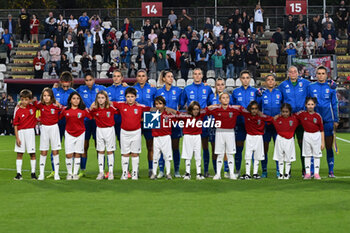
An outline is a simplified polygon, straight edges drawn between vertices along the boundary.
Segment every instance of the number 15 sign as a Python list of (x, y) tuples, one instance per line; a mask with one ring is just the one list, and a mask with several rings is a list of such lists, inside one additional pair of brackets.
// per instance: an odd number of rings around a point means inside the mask
[(164, 16), (162, 14), (163, 3), (161, 2), (142, 2), (142, 16), (145, 17), (160, 17)]
[(287, 0), (286, 3), (286, 15), (300, 15), (298, 14), (306, 15), (307, 13), (307, 1), (305, 0)]

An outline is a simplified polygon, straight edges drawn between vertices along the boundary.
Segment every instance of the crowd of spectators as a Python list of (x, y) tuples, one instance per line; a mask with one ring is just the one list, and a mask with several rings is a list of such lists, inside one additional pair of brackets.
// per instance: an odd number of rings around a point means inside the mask
[(196, 67), (202, 68), (205, 77), (209, 70), (215, 73), (215, 77), (230, 78), (236, 78), (241, 70), (246, 69), (250, 70), (255, 79), (261, 53), (266, 52), (271, 72), (276, 72), (276, 64), (280, 62), (282, 55), (287, 55), (307, 57), (314, 54), (334, 54), (337, 47), (337, 38), (341, 33), (348, 34), (348, 27), (349, 13), (342, 0), (333, 20), (327, 13), (323, 19), (319, 16), (314, 16), (307, 27), (306, 19), (301, 14), (297, 17), (289, 15), (283, 28), (277, 28), (264, 52), (261, 48), (258, 38), (264, 37), (264, 20), (262, 7), (258, 4), (253, 11), (242, 11), (238, 9), (224, 22), (215, 22), (211, 19), (207, 18), (202, 28), (194, 28), (193, 19), (184, 8), (178, 16), (171, 10), (166, 23), (162, 25), (158, 22), (153, 22), (149, 19), (145, 19), (141, 29), (135, 29), (127, 17), (118, 31), (113, 24), (110, 18), (97, 15), (88, 16), (85, 11), (77, 18), (71, 14), (67, 20), (61, 15), (56, 16), (50, 11), (48, 17), (41, 23), (35, 15), (29, 15), (26, 9), (22, 9), (17, 22), (9, 15), (5, 23), (0, 42), (0, 62), (9, 57), (11, 48), (15, 45), (15, 30), (17, 23), (20, 30), (20, 41), (38, 42), (39, 25), (43, 24), (45, 38), (40, 41), (41, 48), (34, 58), (33, 63), (36, 78), (42, 78), (44, 72), (48, 72), (51, 78), (58, 77), (61, 72), (69, 70), (77, 77), (82, 76), (88, 69), (96, 74), (101, 63), (110, 63), (107, 76), (116, 69), (120, 69), (126, 77), (134, 77), (137, 69), (146, 69), (149, 73), (149, 77), (156, 79), (160, 71), (169, 70), (177, 74), (180, 70), (182, 78), (186, 80), (190, 69)]

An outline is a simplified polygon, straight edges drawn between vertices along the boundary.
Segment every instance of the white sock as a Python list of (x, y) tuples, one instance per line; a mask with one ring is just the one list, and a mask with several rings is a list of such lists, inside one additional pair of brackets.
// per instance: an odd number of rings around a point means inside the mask
[(285, 174), (288, 174), (289, 175), (291, 167), (291, 162), (286, 162), (285, 167)]
[(197, 159), (199, 160), (195, 160), (196, 164), (196, 170), (197, 174), (200, 174), (201, 172), (201, 159)]
[(23, 160), (21, 159), (17, 159), (16, 161), (16, 165), (17, 173), (20, 173), (21, 175), (22, 166), (22, 164)]
[(258, 160), (254, 160), (253, 173), (254, 174), (258, 174), (259, 165), (260, 161)]
[(45, 166), (46, 160), (47, 157), (42, 155), (40, 155), (40, 166), (39, 164), (40, 168), (40, 175), (44, 175)]
[(320, 158), (316, 157), (314, 157), (314, 172), (315, 174), (319, 174), (320, 166)]
[(246, 174), (249, 175), (250, 175), (251, 161), (251, 159), (246, 159), (246, 164), (245, 162), (246, 166)]
[(104, 171), (104, 154), (100, 153), (98, 153), (98, 159), (99, 173), (103, 173)]
[(58, 176), (59, 174), (59, 165), (60, 167), (59, 160), (59, 154), (53, 156), (53, 160), (55, 172), (55, 176)]
[(169, 159), (165, 160), (165, 164), (166, 174), (169, 175), (171, 171), (171, 160), (167, 160)]
[(184, 169), (186, 169), (186, 173), (190, 174), (191, 172), (191, 160), (187, 159), (185, 161), (186, 168)]
[(217, 170), (216, 175), (221, 176), (221, 171), (223, 163), (224, 158), (224, 154), (218, 154), (216, 162), (217, 164)]
[(311, 168), (311, 157), (305, 157), (305, 166), (306, 174), (311, 174), (310, 170)]
[(128, 172), (129, 158), (129, 157), (122, 156), (121, 158), (122, 166), (122, 170), (123, 174), (121, 175), (126, 176), (127, 176)]
[(108, 159), (109, 173), (112, 174), (113, 174), (114, 164), (114, 155), (112, 154), (108, 154)]
[(68, 175), (72, 175), (72, 168), (73, 158), (66, 158), (66, 163), (67, 171)]
[(157, 173), (159, 159), (157, 159), (153, 158), (153, 165), (152, 172), (155, 176)]
[(231, 178), (234, 174), (234, 159), (233, 154), (227, 154), (227, 159), (228, 163), (229, 171)]
[(36, 169), (36, 159), (32, 160), (30, 160), (31, 166), (31, 173), (35, 173)]
[(279, 172), (282, 176), (284, 173), (284, 161), (282, 160), (278, 162), (279, 168)]
[(78, 158), (74, 158), (74, 169), (73, 174), (76, 175), (78, 174), (80, 166), (81, 158), (80, 157)]
[(132, 169), (133, 175), (134, 173), (136, 177), (138, 175), (139, 161), (139, 156), (135, 157), (132, 157)]

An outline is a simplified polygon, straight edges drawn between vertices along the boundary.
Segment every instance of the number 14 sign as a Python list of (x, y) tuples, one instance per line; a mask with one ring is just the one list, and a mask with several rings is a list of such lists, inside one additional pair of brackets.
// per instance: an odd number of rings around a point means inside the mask
[(164, 16), (162, 14), (163, 3), (161, 2), (142, 2), (142, 16), (145, 17), (160, 17)]
[(305, 0), (287, 0), (286, 3), (286, 15), (300, 15), (298, 14), (306, 15), (307, 13), (307, 1)]

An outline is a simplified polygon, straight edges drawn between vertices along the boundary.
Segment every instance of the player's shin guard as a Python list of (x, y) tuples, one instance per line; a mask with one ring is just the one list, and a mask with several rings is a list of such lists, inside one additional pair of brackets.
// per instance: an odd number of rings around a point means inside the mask
[(132, 157), (132, 171), (133, 175), (138, 176), (139, 160), (139, 156), (135, 156), (137, 157)]
[(72, 166), (73, 160), (73, 158), (66, 158), (66, 166), (68, 175), (72, 175), (72, 168), (73, 164)]
[(104, 154), (100, 153), (98, 155), (98, 159), (99, 173), (103, 173), (104, 171)]
[(114, 164), (114, 154), (108, 154), (108, 161), (109, 173), (112, 174), (113, 174)]
[(319, 174), (320, 166), (320, 158), (316, 157), (314, 157), (314, 174)]
[(54, 168), (55, 174), (57, 177), (59, 174), (59, 168), (60, 164), (59, 159), (59, 154), (55, 155), (53, 157)]
[(254, 160), (253, 170), (253, 174), (258, 174), (259, 165), (260, 161), (256, 159), (257, 160)]
[(334, 171), (334, 156), (333, 149), (327, 149), (327, 161), (328, 165), (329, 173), (333, 173)]
[(180, 163), (180, 151), (178, 149), (174, 149), (176, 150), (173, 150), (173, 156), (174, 164), (174, 168), (175, 172), (178, 172), (179, 171)]
[[(81, 162), (80, 166), (81, 170), (85, 170), (86, 168), (87, 161), (87, 157), (81, 157)], [(104, 162), (103, 165), (104, 167)]]
[(123, 156), (121, 156), (122, 171), (122, 175), (125, 176), (129, 175), (128, 174), (128, 173), (129, 157)]
[[(246, 159), (245, 163), (246, 167), (246, 174), (249, 175), (250, 175), (251, 161), (253, 160), (249, 159)], [(236, 166), (236, 171), (238, 169)]]
[(31, 173), (35, 173), (36, 167), (36, 159), (31, 160), (33, 159), (30, 160), (31, 168)]
[(166, 174), (169, 175), (171, 171), (171, 160), (166, 159), (165, 162), (165, 164)]
[[(279, 171), (280, 175), (283, 175), (284, 173), (284, 161), (282, 160), (278, 162), (280, 163), (278, 164), (279, 166)], [(286, 174), (289, 174), (287, 172), (286, 170)]]
[(242, 156), (243, 147), (239, 146), (237, 146), (236, 150), (235, 159), (235, 163), (236, 171), (240, 171), (241, 170), (241, 166)]
[(209, 149), (204, 149), (203, 152), (204, 168), (204, 173), (207, 173), (209, 170), (209, 162), (210, 158)]
[(223, 163), (224, 155), (225, 154), (218, 154), (216, 162), (217, 162), (217, 166), (216, 164), (217, 170), (216, 175), (222, 176), (221, 175), (221, 171)]
[(153, 159), (153, 163), (152, 172), (155, 176), (157, 174), (158, 164), (158, 162), (160, 159), (159, 160), (154, 158)]
[(16, 162), (16, 167), (17, 173), (22, 174), (22, 171), (21, 173), (22, 169), (22, 165), (23, 161), (22, 159), (17, 159)]
[(196, 173), (199, 174), (201, 173), (201, 159), (197, 159), (196, 161), (195, 159), (196, 167)]
[(291, 166), (291, 162), (286, 162), (285, 167), (285, 174), (290, 174)]
[(43, 177), (44, 173), (46, 161), (46, 158), (48, 157), (41, 155), (40, 156), (40, 160), (39, 164), (40, 170), (40, 175), (42, 175)]
[[(158, 162), (159, 167), (159, 171), (163, 172), (164, 174), (164, 165), (165, 161), (163, 155), (162, 153)], [(154, 163), (153, 161), (153, 165), (154, 167)]]
[(186, 173), (190, 174), (191, 172), (191, 160), (190, 159), (186, 159), (185, 162), (186, 166), (185, 171), (186, 169)]
[(81, 158), (80, 157), (78, 158), (74, 158), (74, 167), (73, 174), (76, 175), (78, 174), (81, 162)]
[(227, 154), (227, 159), (230, 175), (232, 178), (234, 175), (234, 161), (233, 154)]
[(305, 157), (305, 168), (306, 174), (309, 174), (310, 176), (311, 172), (311, 157)]

